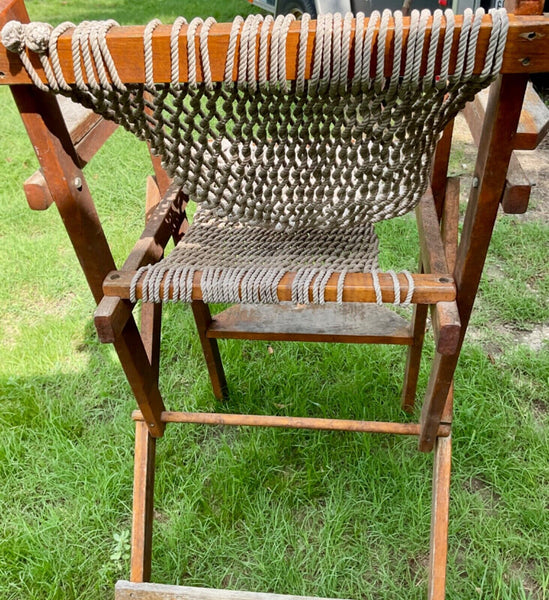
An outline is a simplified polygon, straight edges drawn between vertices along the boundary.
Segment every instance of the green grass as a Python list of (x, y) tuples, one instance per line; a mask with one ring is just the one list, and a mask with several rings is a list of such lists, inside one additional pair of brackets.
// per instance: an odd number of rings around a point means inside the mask
[[(135, 404), (112, 348), (98, 344), (91, 319), (94, 305), (55, 208), (36, 214), (27, 208), (20, 184), (38, 165), (7, 89), (0, 88), (0, 231), (3, 283), (0, 289), (0, 439), (0, 599), (14, 600), (112, 597), (114, 581), (129, 574), (127, 542), (131, 519), (133, 428), (129, 415)], [(432, 457), (417, 453), (415, 439), (334, 433), (171, 426), (158, 447), (153, 579), (160, 582), (351, 598), (422, 599), (426, 594)], [(474, 318), (471, 339), (465, 346), (457, 374), (448, 584), (448, 599), (549, 599), (549, 349), (532, 350), (519, 336), (548, 321), (547, 224), (504, 217), (499, 220)], [(162, 384), (170, 408), (382, 419), (401, 418), (398, 401), (405, 352), (397, 347), (337, 346), (228, 341), (221, 343), (232, 397), (227, 407), (213, 401), (190, 311), (186, 307), (169, 305), (164, 312)], [(117, 132), (85, 171), (118, 263), (128, 251), (143, 222), (144, 176), (150, 172), (146, 151), (123, 132)], [(158, 15), (168, 22), (180, 11), (191, 17), (206, 10), (203, 2), (109, 2), (28, 2), (32, 18), (54, 21), (113, 16), (123, 23), (143, 22)], [(412, 220), (406, 218), (384, 224), (382, 262), (407, 267), (416, 262)], [(250, 9), (246, 1), (207, 3), (220, 20)], [(420, 391), (425, 389), (427, 372), (421, 372)]]

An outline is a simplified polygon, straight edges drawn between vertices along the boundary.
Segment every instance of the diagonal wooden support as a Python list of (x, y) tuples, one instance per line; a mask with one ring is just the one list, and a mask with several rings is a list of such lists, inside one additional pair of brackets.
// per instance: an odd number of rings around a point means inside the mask
[(422, 410), (421, 419), (422, 431), (418, 446), (421, 451), (431, 451), (435, 443), (437, 430), (452, 381), (466, 329), (469, 321), (482, 273), (505, 181), (506, 170), (513, 148), (513, 135), (509, 133), (515, 131), (519, 120), (522, 101), (528, 80), (527, 75), (502, 75), (492, 86), (481, 138), (475, 171), (478, 187), (472, 186), (457, 256), (454, 275), (457, 287), (457, 303), (462, 327), (458, 347), (454, 355), (444, 356), (437, 352), (432, 365), (428, 388)]

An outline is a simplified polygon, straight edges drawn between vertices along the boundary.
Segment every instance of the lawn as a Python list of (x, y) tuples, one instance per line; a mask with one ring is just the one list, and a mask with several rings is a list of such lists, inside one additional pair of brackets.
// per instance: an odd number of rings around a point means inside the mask
[[(112, 347), (98, 344), (92, 320), (94, 304), (54, 206), (44, 213), (29, 211), (21, 184), (38, 166), (8, 90), (0, 87), (0, 224), (2, 285), (0, 289), (0, 437), (0, 598), (7, 600), (112, 598), (115, 580), (128, 577), (134, 430), (129, 416), (135, 404)], [(337, 433), (172, 426), (159, 444), (152, 580), (159, 582), (347, 598), (417, 599), (426, 597), (432, 456), (416, 452), (416, 439)], [(448, 599), (549, 599), (549, 344), (538, 335), (549, 322), (548, 223), (541, 210), (527, 218), (500, 216), (468, 339), (457, 371), (450, 519)], [(226, 341), (221, 343), (234, 411), (389, 420), (400, 417), (399, 398), (405, 351), (398, 347), (338, 346)], [(152, 172), (145, 148), (118, 130), (85, 171), (118, 264), (142, 227), (145, 176)], [(184, 306), (169, 306), (164, 314), (162, 386), (170, 409), (222, 410), (213, 399), (190, 311)], [(103, 0), (98, 2), (28, 1), (31, 18), (53, 22), (111, 17), (124, 24), (142, 23), (157, 16), (169, 23), (181, 12), (188, 18), (208, 13), (223, 21), (254, 10), (245, 0), (200, 2)], [(418, 261), (411, 217), (384, 224), (382, 261), (410, 268)], [(453, 159), (453, 172), (463, 171), (463, 152)], [(421, 373), (420, 394), (425, 388), (427, 372)]]

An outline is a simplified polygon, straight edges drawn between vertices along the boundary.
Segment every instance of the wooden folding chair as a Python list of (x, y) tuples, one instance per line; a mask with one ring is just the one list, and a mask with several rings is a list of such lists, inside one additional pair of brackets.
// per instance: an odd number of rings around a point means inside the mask
[[(95, 322), (101, 341), (113, 343), (139, 406), (133, 417), (136, 423), (131, 582), (117, 583), (117, 598), (233, 598), (233, 592), (152, 585), (150, 579), (156, 441), (170, 422), (300, 428), (417, 435), (421, 452), (435, 451), (428, 598), (443, 599), (445, 590), (454, 372), (473, 306), (513, 151), (517, 146), (517, 128), (529, 74), (549, 71), (549, 18), (510, 15), (506, 42), (501, 55), (500, 75), (492, 85), (478, 142), (479, 150), (463, 228), (458, 234), (459, 179), (447, 177), (453, 122), (450, 117), (433, 152), (430, 184), (415, 205), (420, 243), (420, 266), (416, 274), (377, 273), (376, 268), (342, 269), (314, 266), (274, 273), (272, 266), (255, 271), (161, 262), (167, 242), (173, 237), (184, 248), (191, 235), (184, 208), (196, 193), (207, 205), (220, 180), (248, 198), (259, 192), (253, 178), (238, 187), (240, 175), (250, 167), (260, 179), (275, 161), (287, 179), (292, 127), (300, 126), (296, 114), (309, 119), (311, 140), (321, 139), (327, 151), (316, 164), (304, 138), (300, 151), (310, 154), (299, 163), (318, 174), (311, 187), (332, 186), (338, 194), (355, 185), (356, 176), (332, 172), (350, 161), (369, 170), (372, 127), (359, 130), (366, 118), (347, 108), (351, 130), (339, 125), (322, 129), (324, 123), (294, 112), (286, 124), (287, 137), (274, 128), (258, 134), (254, 118), (263, 107), (252, 103), (271, 86), (295, 112), (308, 82), (315, 78), (315, 61), (324, 60), (316, 75), (319, 95), (337, 107), (361, 68), (366, 81), (377, 72), (375, 81), (355, 91), (358, 98), (400, 87), (410, 75), (398, 49), (400, 43), (414, 54), (418, 72), (426, 96), (451, 80), (459, 65), (459, 40), (469, 35), (468, 69), (480, 81), (486, 55), (497, 63), (497, 27), (490, 17), (456, 18), (452, 36), (446, 36), (450, 20), (412, 16), (398, 22), (385, 14), (380, 22), (349, 19), (294, 23), (287, 20), (263, 26), (258, 19), (234, 25), (176, 21), (174, 28), (154, 23), (145, 28), (106, 25), (74, 43), (75, 30), (70, 25), (53, 33), (39, 26), (28, 30), (9, 21), (29, 22), (23, 0), (0, 0), (0, 25), (6, 25), (0, 47), (0, 83), (9, 84), (40, 163), (40, 169), (24, 187), (32, 209), (44, 209), (55, 201), (97, 304)], [(221, 399), (228, 393), (217, 338), (401, 344), (409, 346), (401, 404), (406, 411), (413, 409), (427, 315), (430, 308), (436, 348), (419, 423), (401, 423), (276, 416), (174, 412), (166, 410), (158, 385), (161, 301), (178, 296), (191, 304), (215, 397)], [(147, 225), (121, 270), (116, 268), (82, 170), (118, 123), (132, 129), (150, 145), (155, 176), (147, 182)], [(284, 201), (278, 209), (261, 207), (266, 220), (278, 211), (282, 218), (269, 228), (291, 244), (308, 225), (311, 205), (327, 220), (318, 227), (327, 236), (339, 218), (345, 223), (356, 207), (341, 196), (323, 213), (314, 194), (296, 210), (298, 224), (287, 222)], [(210, 216), (224, 218), (216, 244), (259, 220), (253, 205), (224, 203), (210, 205)], [(239, 99), (251, 106), (249, 121), (227, 129), (217, 108)], [(402, 301), (407, 295), (414, 305), (411, 324), (377, 304)], [(158, 125), (154, 93), (183, 92), (162, 106), (170, 115)], [(55, 90), (94, 108), (108, 120), (57, 101)], [(213, 117), (220, 138), (237, 139), (230, 149), (222, 147), (225, 140), (210, 139), (205, 121)], [(207, 302), (235, 299), (232, 307), (212, 317)], [(182, 111), (187, 122), (202, 125), (180, 137), (177, 121)], [(348, 62), (327, 80), (327, 73), (346, 46)], [(262, 47), (270, 51), (269, 82), (262, 81)], [(140, 298), (151, 300), (142, 304), (140, 330), (131, 313)], [(195, 181), (210, 169), (221, 174), (204, 185)], [(266, 144), (265, 163), (255, 165), (259, 144)], [(388, 113), (388, 95), (378, 102), (378, 116)], [(207, 115), (200, 95), (207, 87), (206, 100), (214, 99)], [(237, 593), (242, 597), (273, 599), (274, 595)], [(329, 147), (341, 135), (345, 152)], [(216, 164), (208, 153), (212, 147), (224, 160)], [(100, 46), (101, 34), (106, 35), (107, 51)], [(293, 196), (293, 190), (281, 189), (283, 197)], [(182, 171), (195, 183), (187, 187)], [(444, 73), (445, 50), (451, 58)], [(400, 181), (399, 165), (391, 181)], [(234, 68), (225, 69), (232, 54)], [(199, 224), (208, 231), (208, 219)]]

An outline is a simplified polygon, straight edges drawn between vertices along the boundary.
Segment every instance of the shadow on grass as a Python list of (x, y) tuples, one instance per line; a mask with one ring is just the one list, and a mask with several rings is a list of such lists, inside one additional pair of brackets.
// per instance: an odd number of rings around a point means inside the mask
[[(335, 597), (422, 598), (426, 589), (429, 529), (431, 457), (417, 453), (415, 439), (307, 431), (170, 425), (158, 448), (155, 525), (154, 581)], [(128, 551), (122, 542), (130, 529), (133, 434), (129, 416), (135, 404), (111, 347), (99, 345), (90, 320), (77, 352), (86, 353), (86, 367), (79, 372), (1, 379), (0, 389), (4, 399), (2, 414), (3, 443), (0, 450), (1, 507), (4, 532), (0, 545), (0, 596), (4, 598), (90, 598), (111, 589), (116, 579), (128, 576)], [(480, 348), (466, 347), (459, 372), (451, 521), (449, 595), (468, 597), (480, 588), (486, 598), (509, 597), (529, 588), (545, 593), (540, 557), (547, 539), (546, 488), (541, 484), (548, 461), (538, 452), (548, 445), (541, 424), (530, 417), (524, 379), (531, 374), (520, 351), (493, 363)], [(392, 347), (339, 346), (227, 341), (222, 346), (232, 398), (225, 407), (213, 400), (190, 312), (183, 306), (166, 307), (162, 385), (170, 408), (360, 418), (392, 419), (399, 415), (398, 400), (404, 350)], [(522, 403), (512, 400), (520, 388)]]

